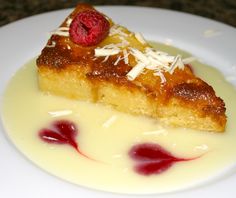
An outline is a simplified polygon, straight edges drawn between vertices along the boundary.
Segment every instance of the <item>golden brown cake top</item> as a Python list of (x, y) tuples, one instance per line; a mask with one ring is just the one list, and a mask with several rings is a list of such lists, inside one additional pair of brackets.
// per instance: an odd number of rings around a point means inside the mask
[[(168, 64), (161, 67), (161, 72), (155, 67), (151, 69), (147, 67), (142, 70), (132, 80), (127, 76), (134, 67), (138, 65), (139, 61), (139, 52), (143, 55), (147, 56), (156, 51), (147, 43), (143, 39), (140, 34), (136, 34), (129, 31), (124, 27), (114, 24), (111, 19), (107, 18), (110, 24), (110, 33), (103, 41), (96, 45), (87, 47), (74, 43), (69, 36), (68, 29), (71, 22), (76, 15), (81, 12), (87, 10), (93, 10), (94, 8), (85, 4), (80, 4), (66, 19), (59, 28), (51, 37), (37, 60), (38, 67), (49, 67), (58, 72), (68, 69), (84, 68), (86, 71), (86, 77), (91, 80), (96, 81), (108, 81), (114, 84), (142, 90), (151, 98), (158, 101), (163, 104), (167, 104), (173, 98), (177, 99), (189, 107), (198, 109), (202, 116), (209, 115), (216, 120), (220, 120), (225, 123), (225, 106), (223, 100), (216, 96), (213, 88), (194, 75), (189, 65), (182, 63), (180, 57), (166, 57), (173, 59)], [(162, 54), (165, 59), (165, 54), (159, 53), (161, 57)], [(170, 71), (170, 66), (174, 66), (174, 68)], [(107, 51), (111, 54), (106, 55)], [(173, 65), (174, 61), (178, 64)], [(114, 51), (118, 48), (118, 52)]]

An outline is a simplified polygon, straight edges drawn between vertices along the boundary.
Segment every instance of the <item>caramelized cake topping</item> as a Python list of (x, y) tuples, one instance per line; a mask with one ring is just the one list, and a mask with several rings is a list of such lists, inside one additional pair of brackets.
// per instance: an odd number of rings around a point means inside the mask
[[(60, 27), (51, 34), (68, 37), (70, 40), (76, 44), (86, 47), (87, 46), (94, 46), (99, 44), (99, 47), (94, 47), (93, 52), (95, 58), (100, 57), (104, 58), (103, 62), (105, 62), (112, 56), (114, 66), (118, 65), (123, 59), (124, 63), (132, 67), (126, 75), (128, 80), (132, 81), (146, 69), (152, 70), (154, 76), (159, 76), (162, 83), (166, 82), (166, 79), (163, 73), (168, 72), (173, 75), (175, 68), (184, 69), (184, 64), (189, 63), (189, 58), (182, 60), (181, 55), (173, 56), (165, 52), (154, 49), (145, 40), (141, 33), (134, 33), (127, 30), (126, 28), (114, 23), (109, 19), (93, 9), (82, 11), (75, 15), (73, 19), (69, 17), (65, 23), (67, 27)], [(136, 43), (136, 46), (131, 46), (130, 43)], [(100, 43), (106, 38), (107, 41)], [(110, 38), (112, 42), (108, 42)]]

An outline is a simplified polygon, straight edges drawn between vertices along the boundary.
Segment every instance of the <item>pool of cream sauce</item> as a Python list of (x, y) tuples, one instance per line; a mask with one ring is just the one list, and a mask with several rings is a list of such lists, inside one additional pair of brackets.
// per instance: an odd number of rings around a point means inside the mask
[[(43, 93), (38, 89), (37, 80), (37, 69), (34, 58), (25, 65), (13, 76), (6, 89), (3, 101), (3, 120), (7, 135), (20, 151), (31, 161), (39, 167), (55, 176), (78, 185), (111, 192), (143, 194), (168, 192), (186, 189), (216, 178), (236, 162), (236, 149), (235, 145), (236, 133), (236, 92), (234, 87), (226, 82), (222, 74), (215, 69), (197, 62), (192, 63), (195, 73), (214, 87), (216, 92), (226, 103), (228, 121), (225, 133), (213, 133), (182, 128), (171, 128), (161, 125), (158, 121), (146, 117), (129, 115), (99, 104), (95, 104), (84, 101), (78, 101)], [(159, 175), (143, 176), (136, 173), (133, 169), (133, 162), (128, 155), (129, 149), (135, 144), (145, 142), (157, 143), (176, 156), (190, 158), (203, 155), (199, 158), (191, 161), (177, 163), (167, 171)], [(77, 140), (82, 151), (98, 161), (90, 160), (78, 154), (75, 149), (67, 145), (49, 144), (42, 141), (38, 136), (39, 130), (48, 126), (52, 121), (66, 119), (76, 122), (79, 129)], [(179, 53), (186, 57), (186, 53), (175, 48), (159, 44), (154, 45), (173, 54)]]

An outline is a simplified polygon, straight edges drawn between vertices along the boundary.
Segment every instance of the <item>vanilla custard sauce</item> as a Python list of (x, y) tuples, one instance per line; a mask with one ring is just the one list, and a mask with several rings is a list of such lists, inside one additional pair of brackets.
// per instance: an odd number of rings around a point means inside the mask
[[(226, 102), (226, 112), (228, 119), (225, 133), (213, 133), (181, 128), (170, 128), (162, 125), (156, 120), (140, 116), (135, 116), (119, 112), (108, 107), (83, 101), (78, 101), (43, 93), (38, 89), (37, 80), (37, 69), (34, 59), (21, 68), (12, 78), (6, 90), (3, 101), (3, 120), (6, 131), (9, 137), (19, 150), (32, 162), (44, 170), (60, 178), (79, 185), (101, 190), (122, 193), (133, 193), (137, 194), (152, 193), (161, 193), (185, 189), (215, 178), (221, 174), (236, 162), (236, 148), (235, 144), (236, 136), (236, 92), (234, 87), (224, 80), (222, 74), (215, 69), (197, 62), (192, 62), (194, 73), (212, 85), (217, 94)], [(133, 145), (146, 142), (158, 144), (176, 156), (187, 158), (200, 157), (193, 160), (176, 163), (164, 173), (147, 176), (141, 175), (133, 170), (134, 161), (129, 157), (128, 152)], [(47, 128), (53, 120), (69, 120), (76, 123), (78, 130), (77, 141), (81, 151), (89, 155), (94, 161), (81, 155), (73, 148), (65, 144), (50, 144), (41, 140), (38, 134), (42, 128)], [(171, 47), (155, 44), (171, 54), (179, 53), (186, 57), (186, 53)]]

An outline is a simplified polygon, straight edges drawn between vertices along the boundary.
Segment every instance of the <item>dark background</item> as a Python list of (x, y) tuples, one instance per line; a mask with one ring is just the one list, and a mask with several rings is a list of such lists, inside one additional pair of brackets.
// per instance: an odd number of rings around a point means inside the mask
[(236, 0), (109, 0), (47, 0), (0, 0), (0, 26), (1, 26), (19, 19), (29, 16), (41, 13), (59, 9), (70, 8), (74, 7), (77, 3), (81, 2), (85, 2), (94, 5), (134, 5), (141, 6), (162, 8), (190, 13), (213, 19), (235, 27), (236, 27)]

